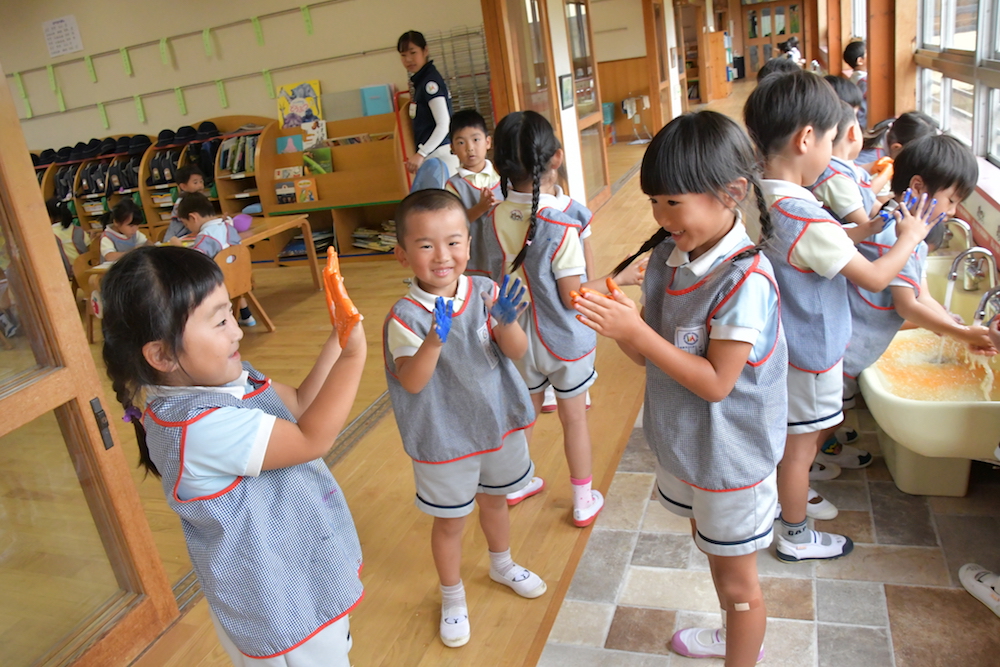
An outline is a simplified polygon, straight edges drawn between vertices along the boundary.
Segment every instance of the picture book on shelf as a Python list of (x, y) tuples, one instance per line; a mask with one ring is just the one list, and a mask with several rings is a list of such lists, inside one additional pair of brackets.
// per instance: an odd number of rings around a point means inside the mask
[(316, 148), (303, 153), (303, 159), (306, 168), (310, 174), (324, 174), (333, 172), (333, 165), (332, 152), (330, 148)]
[(276, 182), (274, 186), (278, 204), (286, 204), (295, 203), (296, 199), (295, 183), (291, 181), (283, 181), (281, 182)]
[(371, 142), (371, 135), (367, 133), (355, 135), (338, 137), (326, 140), (329, 146), (341, 146)]
[(295, 180), (295, 189), (296, 201), (299, 203), (314, 202), (318, 200), (318, 194), (315, 178), (303, 178)]
[(300, 127), (305, 124), (322, 119), (320, 96), (320, 84), (318, 80), (308, 81), (282, 85), (278, 87), (276, 94), (278, 104), (279, 118), (282, 128)]
[(303, 123), (301, 127), (303, 132), (303, 145), (304, 149), (310, 149), (324, 146), (327, 138), (326, 125), (326, 121), (320, 120), (316, 120), (309, 123)]
[(288, 136), (278, 137), (276, 141), (278, 154), (289, 154), (303, 151), (303, 135), (290, 135)]
[(303, 166), (293, 166), (291, 167), (286, 167), (276, 168), (274, 172), (274, 179), (277, 181), (297, 178), (303, 175)]

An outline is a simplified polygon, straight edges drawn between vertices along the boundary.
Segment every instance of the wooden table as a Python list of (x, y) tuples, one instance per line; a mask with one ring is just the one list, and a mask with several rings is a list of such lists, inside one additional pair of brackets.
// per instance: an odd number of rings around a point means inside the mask
[[(297, 227), (301, 230), (305, 243), (305, 248), (315, 286), (318, 291), (323, 288), (317, 256), (312, 239), (311, 227), (306, 214), (298, 214), (296, 215), (255, 217), (252, 226), (246, 231), (240, 233), (243, 245), (249, 246), (272, 238)], [(275, 247), (275, 255), (283, 248)], [(276, 259), (275, 263), (281, 260)]]

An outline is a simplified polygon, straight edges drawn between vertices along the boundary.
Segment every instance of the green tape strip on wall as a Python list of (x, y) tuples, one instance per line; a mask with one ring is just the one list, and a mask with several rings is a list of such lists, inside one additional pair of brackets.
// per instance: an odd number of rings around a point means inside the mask
[(22, 99), (27, 99), (26, 91), (20, 72), (14, 72), (13, 76), (18, 89), (19, 94)]
[(102, 125), (104, 129), (109, 129), (109, 122), (107, 112), (104, 103), (99, 102), (96, 105), (98, 111), (101, 118)]
[(265, 44), (264, 36), (262, 27), (260, 21), (258, 17), (251, 17), (251, 22), (253, 26), (255, 32), (257, 43), (262, 46)]
[(202, 32), (203, 46), (205, 53), (206, 57), (211, 57), (213, 53), (212, 41), (210, 28), (205, 28)]
[(51, 91), (56, 92), (58, 87), (55, 76), (53, 65), (49, 64), (45, 66), (46, 68)]
[(176, 101), (178, 105), (179, 111), (181, 115), (187, 115), (188, 111), (187, 110), (186, 103), (183, 91), (179, 86), (174, 89)]
[(25, 109), (25, 117), (29, 119), (33, 117), (33, 111), (30, 102), (27, 98), (23, 98), (23, 102)]
[(139, 122), (144, 124), (146, 121), (146, 116), (142, 99), (140, 95), (134, 95), (133, 97), (135, 102), (136, 110)]
[(127, 76), (133, 76), (133, 69), (130, 57), (128, 51), (127, 47), (121, 47), (120, 52), (122, 59), (124, 70)]
[(168, 41), (166, 37), (160, 39), (159, 44), (159, 49), (161, 61), (163, 65), (170, 65), (171, 61), (168, 43)]
[(97, 77), (96, 72), (91, 56), (87, 55), (88, 56), (84, 56), (84, 61), (90, 77), (92, 83), (97, 83)]
[(314, 32), (313, 22), (312, 20), (310, 7), (307, 5), (302, 5), (300, 9), (305, 25), (306, 33), (311, 36)]
[(229, 105), (224, 82), (221, 80), (216, 80), (216, 85), (219, 98), (220, 106), (223, 108), (228, 108)]
[(265, 69), (266, 70), (262, 70), (262, 74), (267, 92), (270, 99), (275, 99), (276, 95), (271, 73), (269, 70)]

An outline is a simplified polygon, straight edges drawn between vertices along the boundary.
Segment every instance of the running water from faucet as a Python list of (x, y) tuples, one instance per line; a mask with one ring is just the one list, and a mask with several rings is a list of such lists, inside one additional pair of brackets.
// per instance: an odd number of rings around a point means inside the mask
[[(946, 312), (951, 313), (950, 309), (953, 297), (956, 281), (952, 280), (948, 280), (946, 284), (946, 291), (943, 305)], [(936, 361), (935, 363), (943, 363), (944, 357), (945, 337), (942, 336), (940, 342), (937, 356), (935, 357)]]

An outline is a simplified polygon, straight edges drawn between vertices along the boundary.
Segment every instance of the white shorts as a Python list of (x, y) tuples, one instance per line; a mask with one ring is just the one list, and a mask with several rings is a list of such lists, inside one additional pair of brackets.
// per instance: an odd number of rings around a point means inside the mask
[(349, 616), (346, 615), (323, 628), (309, 639), (288, 652), (269, 658), (255, 658), (247, 656), (240, 652), (227, 634), (215, 615), (209, 607), (209, 614), (221, 644), (235, 667), (352, 667), (348, 655), (352, 647), (353, 641), (350, 632)]
[(789, 365), (787, 377), (788, 401), (787, 434), (800, 434), (816, 432), (835, 426), (843, 421), (843, 387), (844, 379), (841, 360), (832, 368), (821, 373), (816, 373), (800, 370)]
[(691, 486), (672, 475), (657, 464), (656, 469), (656, 496), (663, 507), (677, 515), (695, 520), (697, 527), (695, 539), (698, 548), (705, 553), (720, 556), (742, 556), (767, 548), (772, 542), (774, 520), (778, 499), (777, 494), (776, 471), (754, 486), (728, 491), (710, 491)]
[(843, 381), (843, 409), (846, 410), (855, 408), (856, 404), (856, 400), (860, 391), (859, 384), (857, 378), (851, 378), (844, 374)]
[(530, 458), (524, 430), (518, 430), (508, 435), (499, 450), (472, 455), (444, 463), (425, 463), (413, 461), (416, 490), (415, 504), (419, 509), (432, 516), (443, 518), (457, 518), (466, 516), (473, 511), (476, 494), (505, 495), (519, 490), (530, 484), (534, 471), (534, 465)]
[(531, 394), (542, 393), (551, 384), (558, 399), (568, 399), (586, 392), (596, 382), (597, 374), (595, 367), (596, 349), (580, 359), (573, 361), (565, 361), (554, 356), (543, 344), (534, 327), (529, 314), (528, 325), (524, 326), (528, 340), (528, 346), (525, 355), (514, 363), (526, 383)]

